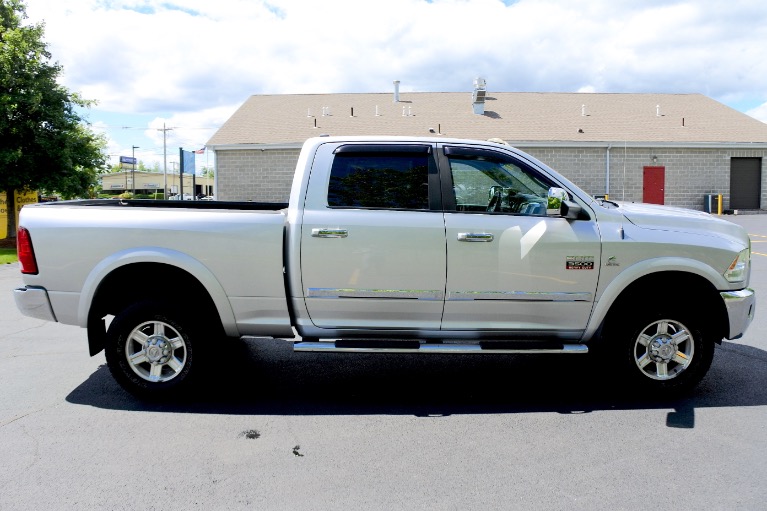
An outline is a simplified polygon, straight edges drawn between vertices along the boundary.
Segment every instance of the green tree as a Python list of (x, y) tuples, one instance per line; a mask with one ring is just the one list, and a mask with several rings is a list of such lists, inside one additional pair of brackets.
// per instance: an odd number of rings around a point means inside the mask
[(0, 0), (0, 190), (7, 193), (8, 235), (15, 236), (14, 191), (19, 189), (42, 190), (59, 193), (65, 198), (88, 196), (96, 182), (98, 173), (105, 164), (105, 139), (90, 131), (77, 109), (89, 107), (94, 104), (56, 82), (63, 68), (57, 63), (52, 62), (44, 38), (44, 24), (24, 25), (26, 10), (23, 0)]

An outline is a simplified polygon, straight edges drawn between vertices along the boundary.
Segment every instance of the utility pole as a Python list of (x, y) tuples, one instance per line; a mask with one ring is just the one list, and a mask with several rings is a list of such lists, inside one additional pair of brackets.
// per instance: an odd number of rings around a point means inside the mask
[(163, 168), (164, 178), (163, 199), (167, 199), (167, 145), (166, 141), (167, 135), (167, 131), (173, 130), (173, 128), (166, 128), (165, 122), (163, 128), (157, 130), (163, 132), (163, 149), (164, 161)]

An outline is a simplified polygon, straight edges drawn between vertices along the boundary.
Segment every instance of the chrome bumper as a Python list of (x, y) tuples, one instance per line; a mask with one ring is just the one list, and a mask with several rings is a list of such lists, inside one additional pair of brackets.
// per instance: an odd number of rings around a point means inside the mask
[(17, 307), (21, 313), (27, 316), (38, 319), (55, 322), (57, 321), (52, 308), (46, 289), (39, 287), (34, 287), (26, 286), (14, 290), (14, 296)]
[(740, 291), (728, 291), (720, 293), (724, 302), (728, 314), (729, 322), (729, 332), (726, 336), (727, 339), (735, 339), (741, 337), (753, 319), (755, 310), (755, 295), (754, 290), (748, 288)]

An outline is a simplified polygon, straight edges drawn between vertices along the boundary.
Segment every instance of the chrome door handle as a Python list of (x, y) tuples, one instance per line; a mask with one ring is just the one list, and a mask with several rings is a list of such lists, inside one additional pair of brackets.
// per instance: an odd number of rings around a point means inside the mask
[(464, 242), (492, 242), (494, 239), (494, 235), (491, 233), (457, 233), (457, 240)]
[(311, 233), (312, 237), (327, 238), (346, 238), (348, 235), (348, 230), (339, 228), (313, 228)]

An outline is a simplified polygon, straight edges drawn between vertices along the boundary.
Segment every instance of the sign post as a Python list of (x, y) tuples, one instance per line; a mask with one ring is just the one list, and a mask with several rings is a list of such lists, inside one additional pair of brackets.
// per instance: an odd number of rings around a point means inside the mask
[(128, 177), (127, 171), (128, 165), (130, 165), (130, 169), (134, 171), (136, 163), (136, 158), (132, 157), (124, 156), (120, 156), (120, 168), (124, 169), (125, 175), (125, 192), (128, 192)]

